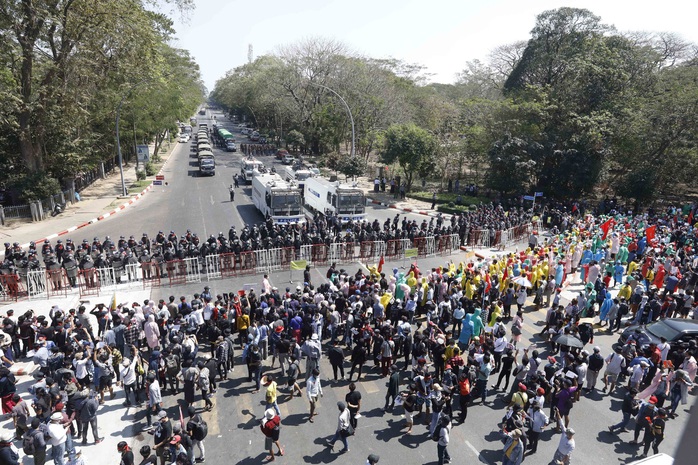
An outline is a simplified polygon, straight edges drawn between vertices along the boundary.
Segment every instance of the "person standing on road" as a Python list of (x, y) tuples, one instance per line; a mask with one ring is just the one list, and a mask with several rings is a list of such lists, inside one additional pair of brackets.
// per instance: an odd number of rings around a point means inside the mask
[(187, 434), (191, 437), (192, 443), (190, 455), (193, 459), (195, 446), (199, 449), (200, 457), (196, 458), (194, 462), (201, 463), (205, 461), (205, 449), (204, 440), (207, 433), (207, 429), (204, 429), (205, 422), (201, 416), (196, 413), (196, 408), (193, 406), (189, 406), (187, 411), (189, 419), (186, 425)]
[(367, 458), (367, 460), (366, 465), (374, 465), (378, 464), (380, 458), (378, 455), (374, 454), (370, 454)]
[(231, 184), (229, 188), (230, 202), (234, 202), (235, 192), (233, 184), (232, 186)]
[(437, 193), (435, 192), (433, 192), (432, 196), (432, 200), (431, 209), (434, 210), (436, 205), (437, 199)]
[(66, 449), (66, 443), (67, 439), (66, 428), (61, 423), (63, 419), (63, 414), (60, 412), (56, 412), (51, 415), (48, 427), (48, 433), (49, 443), (52, 447), (52, 457), (55, 465), (64, 465), (64, 457)]
[(344, 364), (344, 354), (342, 349), (338, 345), (338, 341), (334, 340), (331, 347), (328, 351), (328, 357), (333, 370), (334, 381), (338, 381), (338, 370), (341, 377), (343, 381), (345, 379)]
[(280, 416), (280, 413), (277, 401), (278, 391), (276, 382), (271, 374), (266, 374), (263, 379), (263, 385), (266, 387), (265, 396), (266, 409), (271, 408), (275, 411), (278, 416)]
[(447, 447), (450, 441), (450, 433), (452, 425), (449, 415), (444, 415), (440, 417), (438, 427), (439, 429), (437, 445), (437, 451), (438, 465), (450, 464), (451, 460)]
[(328, 445), (333, 452), (335, 442), (340, 439), (343, 443), (344, 447), (340, 452), (342, 453), (349, 452), (347, 437), (353, 434), (353, 429), (350, 423), (350, 412), (345, 403), (340, 401), (337, 405), (339, 412), (337, 428), (333, 437), (328, 441)]
[(560, 415), (559, 411), (555, 408), (555, 413), (557, 421), (558, 427), (561, 431), (559, 443), (553, 458), (550, 464), (556, 464), (569, 465), (571, 459), (571, 455), (576, 446), (574, 438), (575, 431), (571, 428), (566, 427)]
[(318, 401), (318, 397), (322, 397), (323, 395), (319, 373), (318, 369), (314, 369), (311, 374), (306, 383), (307, 397), (310, 405), (309, 422), (314, 422), (313, 417), (317, 415), (316, 410), (316, 406)]
[(361, 406), (361, 399), (362, 397), (360, 392), (356, 390), (356, 385), (352, 382), (349, 386), (350, 392), (346, 394), (345, 399), (346, 404), (347, 402), (347, 407), (350, 413), (350, 423), (353, 429), (356, 429), (358, 422), (357, 415)]
[(536, 453), (540, 435), (549, 423), (549, 419), (542, 410), (542, 404), (534, 399), (531, 403), (531, 407), (526, 415), (530, 420), (530, 427), (527, 434), (529, 441), (528, 448), (531, 455)]
[(400, 387), (400, 374), (397, 365), (394, 364), (390, 366), (390, 377), (388, 383), (388, 387), (385, 399), (385, 405), (383, 409), (385, 413), (386, 412), (393, 409), (395, 404), (395, 400), (398, 395), (399, 397)]
[(265, 447), (270, 454), (264, 459), (270, 462), (275, 460), (273, 449), (274, 443), (277, 447), (279, 456), (284, 456), (284, 451), (279, 442), (280, 432), (280, 419), (279, 415), (275, 415), (274, 409), (270, 408), (265, 411), (265, 415), (261, 422), (260, 428), (265, 436)]
[(637, 459), (646, 458), (651, 445), (654, 454), (659, 454), (658, 446), (663, 441), (666, 422), (667, 412), (664, 408), (660, 408), (657, 410), (657, 414), (650, 427), (649, 432), (645, 434), (644, 441), (644, 447), (643, 452)]
[(213, 404), (210, 398), (210, 391), (211, 387), (209, 375), (210, 374), (209, 370), (206, 365), (203, 361), (199, 361), (197, 365), (199, 372), (197, 383), (198, 386), (201, 391), (202, 398), (205, 403), (204, 409), (207, 411), (211, 411), (213, 408)]

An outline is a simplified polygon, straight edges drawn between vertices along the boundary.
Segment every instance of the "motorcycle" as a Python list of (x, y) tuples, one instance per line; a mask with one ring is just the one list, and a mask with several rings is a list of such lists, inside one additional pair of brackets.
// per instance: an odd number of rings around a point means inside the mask
[(66, 203), (56, 203), (53, 210), (51, 214), (52, 218), (60, 214), (64, 211), (66, 207)]

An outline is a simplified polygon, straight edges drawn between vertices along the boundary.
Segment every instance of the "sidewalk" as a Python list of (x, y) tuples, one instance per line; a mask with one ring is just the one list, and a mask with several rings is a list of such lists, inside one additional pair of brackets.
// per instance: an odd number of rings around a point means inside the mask
[[(36, 242), (39, 249), (44, 239), (53, 239), (101, 220), (119, 212), (141, 198), (146, 192), (152, 188), (152, 180), (148, 179), (149, 184), (137, 192), (130, 192), (128, 197), (121, 197), (122, 190), (120, 170), (116, 169), (104, 179), (95, 182), (80, 193), (81, 201), (67, 206), (66, 211), (55, 217), (50, 217), (40, 222), (33, 222), (26, 220), (13, 220), (7, 225), (0, 228), (0, 242), (19, 243), (25, 250), (28, 246), (30, 241)], [(136, 180), (136, 174), (135, 163), (124, 168), (124, 180), (127, 190)], [(172, 142), (167, 152), (160, 152), (164, 167), (177, 144)], [(0, 256), (4, 255), (4, 248), (0, 248)]]
[[(437, 209), (431, 209), (431, 203), (430, 203), (407, 197), (403, 201), (391, 195), (389, 191), (389, 186), (386, 186), (386, 192), (374, 192), (374, 180), (366, 177), (358, 177), (356, 181), (357, 187), (363, 190), (369, 202), (374, 204), (378, 204), (404, 212), (408, 212), (430, 216), (434, 216), (438, 214)], [(450, 215), (443, 215), (449, 218)]]

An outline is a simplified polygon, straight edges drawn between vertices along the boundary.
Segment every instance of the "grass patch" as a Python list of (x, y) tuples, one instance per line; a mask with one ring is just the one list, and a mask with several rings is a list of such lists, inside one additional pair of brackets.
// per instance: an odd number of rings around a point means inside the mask
[[(467, 211), (467, 207), (470, 205), (478, 205), (481, 203), (488, 203), (489, 199), (482, 197), (477, 197), (462, 195), (461, 193), (461, 200), (460, 205), (456, 203), (458, 195), (455, 193), (449, 192), (437, 193), (437, 204), (441, 205), (445, 204), (453, 208), (459, 208), (463, 207), (463, 210), (459, 209), (458, 211)], [(406, 194), (407, 197), (426, 202), (432, 202), (432, 198), (433, 192), (416, 191), (418, 192), (411, 192)]]
[(132, 193), (136, 192), (137, 193), (144, 189), (146, 187), (151, 184), (152, 180), (149, 180), (145, 179), (147, 180), (142, 180), (133, 182), (128, 188), (129, 192)]

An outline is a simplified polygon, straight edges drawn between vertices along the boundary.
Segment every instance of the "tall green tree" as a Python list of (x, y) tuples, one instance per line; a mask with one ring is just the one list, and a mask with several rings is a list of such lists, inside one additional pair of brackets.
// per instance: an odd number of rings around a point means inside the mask
[(435, 138), (427, 131), (413, 124), (405, 124), (403, 125), (393, 125), (386, 130), (384, 137), (384, 144), (381, 154), (381, 160), (387, 164), (397, 163), (403, 171), (406, 190), (410, 191), (415, 175), (426, 178), (434, 167), (434, 156), (437, 150), (437, 143)]

